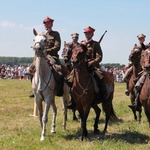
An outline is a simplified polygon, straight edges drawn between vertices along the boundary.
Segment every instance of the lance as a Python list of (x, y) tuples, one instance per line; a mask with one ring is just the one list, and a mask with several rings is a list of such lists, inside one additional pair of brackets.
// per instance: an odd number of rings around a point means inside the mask
[(103, 38), (107, 31), (107, 29), (101, 37), (99, 41), (99, 45), (100, 44)]

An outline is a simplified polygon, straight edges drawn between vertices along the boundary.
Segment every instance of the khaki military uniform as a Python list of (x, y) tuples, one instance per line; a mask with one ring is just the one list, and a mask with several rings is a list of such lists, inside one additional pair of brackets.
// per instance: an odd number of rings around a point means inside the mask
[(101, 48), (99, 43), (93, 40), (90, 41), (86, 43), (88, 51), (87, 50), (86, 57), (86, 61), (88, 62), (92, 62), (92, 67), (98, 67), (99, 69), (99, 63), (102, 61), (103, 55)]
[[(130, 62), (127, 67), (128, 67), (126, 71), (123, 79), (126, 83), (126, 89), (125, 93), (128, 97), (129, 95), (129, 89), (128, 91), (129, 81), (131, 76), (133, 72), (133, 66), (131, 58), (132, 54), (133, 52), (134, 54), (134, 49), (135, 49), (134, 47), (130, 54), (129, 57), (129, 62)], [(133, 46), (136, 47), (141, 50), (141, 54), (143, 50), (144, 51), (147, 47), (144, 43), (140, 44), (136, 44)], [(135, 80), (134, 78), (134, 82), (138, 82), (136, 81), (140, 78), (138, 76)]]
[(60, 34), (56, 31), (54, 31), (50, 30), (52, 31), (47, 31), (42, 33), (42, 34), (47, 36), (47, 42), (48, 42), (45, 48), (47, 50), (47, 54), (55, 58), (59, 58), (58, 51), (60, 50), (61, 42)]

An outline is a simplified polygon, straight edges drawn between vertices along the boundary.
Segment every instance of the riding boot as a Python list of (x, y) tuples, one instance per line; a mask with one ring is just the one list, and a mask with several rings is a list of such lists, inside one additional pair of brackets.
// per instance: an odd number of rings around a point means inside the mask
[(140, 109), (139, 102), (139, 93), (136, 94), (135, 102), (134, 100), (133, 104), (129, 105), (128, 104), (129, 108), (133, 109), (137, 111), (140, 111), (141, 107)]
[(63, 92), (64, 94), (63, 90), (64, 82), (63, 77), (60, 77), (56, 82), (56, 90), (57, 94), (55, 95), (59, 96), (63, 96)]

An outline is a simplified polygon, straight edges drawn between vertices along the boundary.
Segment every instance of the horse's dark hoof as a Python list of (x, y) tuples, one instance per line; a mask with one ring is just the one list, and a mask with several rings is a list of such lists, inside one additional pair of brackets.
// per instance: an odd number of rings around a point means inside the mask
[(30, 94), (29, 96), (30, 98), (34, 98), (34, 94)]
[(78, 118), (77, 117), (73, 117), (73, 121), (78, 121)]
[(104, 136), (107, 132), (108, 134), (107, 130), (104, 130), (103, 132)]
[(126, 90), (125, 93), (126, 96), (130, 96), (128, 95), (130, 94), (128, 90)]
[(94, 129), (94, 134), (99, 134), (100, 132), (100, 130), (98, 129)]

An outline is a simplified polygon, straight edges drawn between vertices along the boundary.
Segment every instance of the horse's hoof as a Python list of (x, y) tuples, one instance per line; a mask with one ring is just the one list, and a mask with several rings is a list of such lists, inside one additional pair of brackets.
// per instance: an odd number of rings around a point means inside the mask
[(107, 132), (108, 134), (107, 130), (104, 130), (103, 132), (104, 136)]
[(55, 130), (51, 130), (52, 135), (53, 134), (57, 132)]
[(73, 117), (73, 121), (78, 121), (78, 118), (77, 117)]
[(100, 130), (99, 129), (95, 129), (94, 132), (94, 134), (99, 134), (100, 132)]
[(79, 139), (80, 141), (84, 141), (82, 140), (84, 139), (82, 135)]
[(45, 137), (43, 135), (40, 139), (40, 141), (44, 141)]

